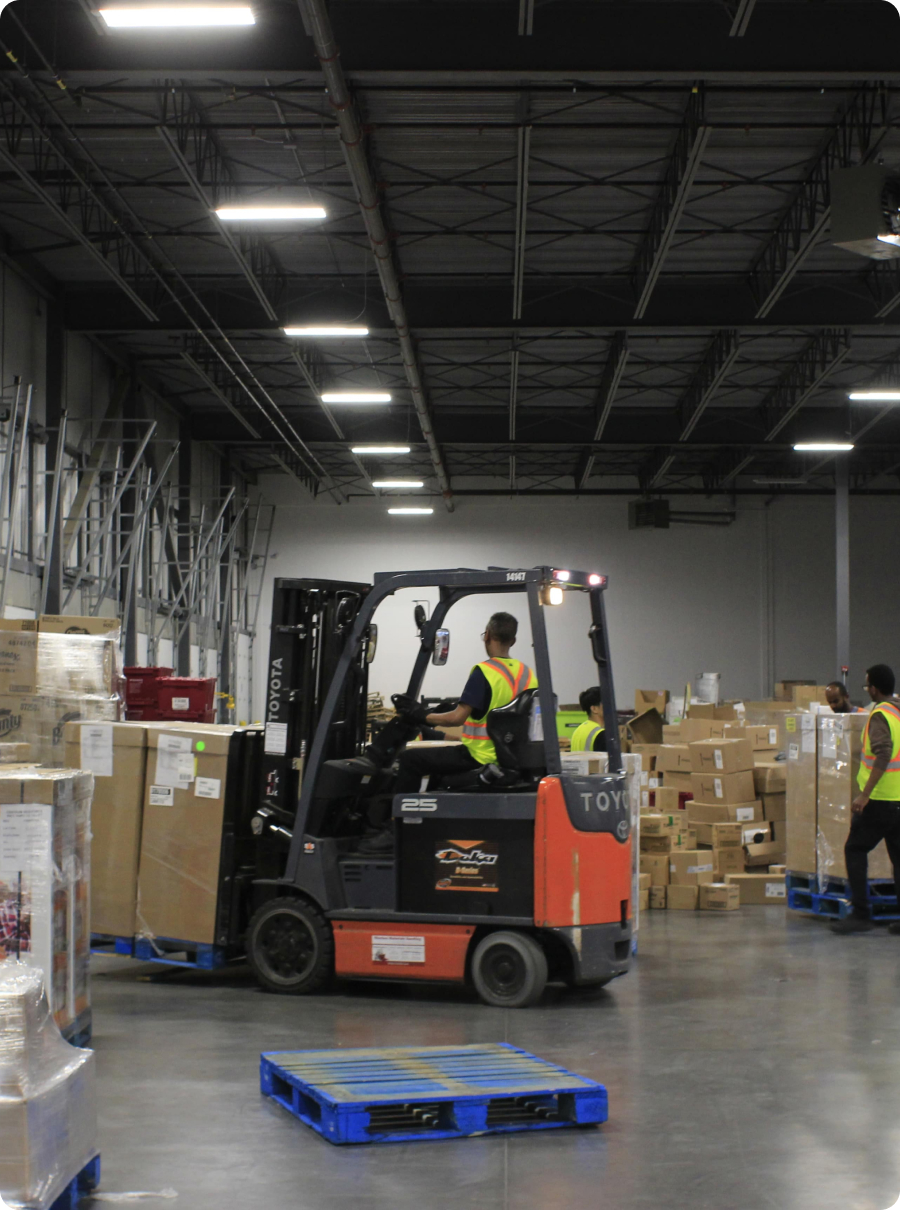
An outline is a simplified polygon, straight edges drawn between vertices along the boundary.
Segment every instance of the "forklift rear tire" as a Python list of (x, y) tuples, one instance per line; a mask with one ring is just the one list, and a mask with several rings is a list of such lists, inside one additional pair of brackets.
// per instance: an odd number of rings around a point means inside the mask
[(247, 955), (249, 964), (261, 986), (268, 991), (290, 995), (310, 994), (322, 988), (332, 976), (334, 967), (334, 941), (330, 924), (312, 904), (295, 898), (277, 898), (263, 905), (252, 917), (247, 932)]
[(488, 935), (477, 946), (472, 960), (471, 975), (479, 996), (487, 1005), (509, 1008), (523, 1008), (534, 1004), (542, 995), (548, 979), (548, 965), (545, 953), (536, 940), (528, 934), (514, 931), (498, 931)]

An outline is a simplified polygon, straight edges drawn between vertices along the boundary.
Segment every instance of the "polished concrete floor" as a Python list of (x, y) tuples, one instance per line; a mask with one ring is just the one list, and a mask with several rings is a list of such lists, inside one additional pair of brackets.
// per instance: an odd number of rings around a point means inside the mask
[[(516, 1012), (488, 1008), (461, 992), (356, 984), (339, 993), (295, 1000), (263, 994), (243, 968), (216, 974), (154, 974), (160, 969), (116, 959), (96, 959), (93, 995), (105, 1191), (178, 1190), (178, 1202), (147, 1202), (193, 1210), (466, 1210), (494, 1206), (518, 1210), (602, 1207), (611, 1210), (885, 1210), (900, 1194), (900, 940), (884, 933), (836, 938), (818, 921), (762, 907), (727, 914), (662, 912), (643, 916), (639, 956), (630, 974), (601, 991), (574, 993), (550, 988), (538, 1007)], [(293, 1048), (462, 1043), (503, 1039), (605, 1083), (610, 1093), (610, 1121), (603, 1127), (408, 1145), (333, 1147), (258, 1094), (258, 1053)]]

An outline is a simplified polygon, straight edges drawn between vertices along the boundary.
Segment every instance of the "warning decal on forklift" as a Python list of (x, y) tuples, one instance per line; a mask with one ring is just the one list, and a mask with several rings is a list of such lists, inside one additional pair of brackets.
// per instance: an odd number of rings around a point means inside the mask
[(435, 853), (435, 890), (492, 892), (496, 893), (499, 889), (497, 880), (499, 856), (498, 842), (493, 841), (471, 840), (448, 840), (438, 844)]
[(379, 964), (402, 964), (425, 963), (425, 936), (372, 935), (372, 962)]

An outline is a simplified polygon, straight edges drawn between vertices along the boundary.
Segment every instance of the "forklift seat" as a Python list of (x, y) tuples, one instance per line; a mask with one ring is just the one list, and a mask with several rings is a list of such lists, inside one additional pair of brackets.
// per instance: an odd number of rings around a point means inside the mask
[(524, 691), (507, 704), (489, 711), (486, 720), (488, 736), (495, 746), (497, 755), (495, 764), (449, 777), (442, 783), (450, 790), (497, 790), (525, 783), (529, 789), (547, 772), (543, 738), (534, 739), (534, 712), (538, 702), (538, 688), (532, 688)]

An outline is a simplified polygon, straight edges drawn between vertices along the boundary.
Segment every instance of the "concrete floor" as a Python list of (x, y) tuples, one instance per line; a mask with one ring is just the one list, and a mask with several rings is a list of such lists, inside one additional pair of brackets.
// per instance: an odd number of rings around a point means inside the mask
[[(589, 1207), (667, 1210), (885, 1210), (900, 1193), (900, 940), (881, 932), (860, 937), (836, 938), (819, 922), (772, 907), (729, 913), (647, 913), (642, 920), (640, 954), (630, 974), (601, 991), (573, 993), (551, 988), (537, 1008), (516, 1012), (485, 1007), (461, 991), (352, 984), (344, 993), (296, 1000), (262, 994), (244, 968), (222, 974), (155, 974), (160, 968), (115, 959), (97, 958), (93, 988), (104, 1191), (177, 1189), (179, 1202), (147, 1202), (193, 1210), (328, 1210), (462, 1210), (495, 1206), (520, 1210)], [(336, 1148), (258, 1094), (258, 1056), (262, 1050), (467, 1042), (506, 1040), (606, 1084), (611, 1118), (604, 1127), (443, 1142)]]

